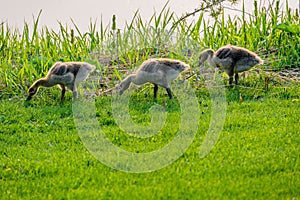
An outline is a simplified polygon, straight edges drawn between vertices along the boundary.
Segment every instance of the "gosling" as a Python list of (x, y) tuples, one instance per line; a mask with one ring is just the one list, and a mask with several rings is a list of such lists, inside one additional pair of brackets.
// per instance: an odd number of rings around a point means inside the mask
[(57, 85), (61, 88), (62, 92), (61, 95), (60, 102), (62, 102), (64, 98), (66, 90), (67, 89), (71, 90), (73, 93), (73, 98), (77, 99), (77, 88), (78, 84), (86, 79), (91, 72), (95, 70), (95, 66), (85, 62), (56, 62), (50, 69), (47, 74), (45, 78), (41, 78), (36, 81), (32, 84), (28, 90), (28, 96), (26, 100), (27, 101), (31, 100), (32, 98), (37, 92), (40, 86), (47, 87), (51, 87)]
[(226, 46), (219, 48), (215, 53), (212, 49), (204, 50), (204, 51), (200, 53), (199, 60), (199, 66), (205, 62), (207, 60), (210, 65), (214, 67), (220, 68), (222, 70), (226, 72), (229, 77), (229, 85), (232, 86), (233, 80), (233, 75), (235, 75), (235, 84), (238, 85), (239, 76), (238, 73), (245, 71), (246, 71), (259, 64), (263, 64), (264, 63), (262, 59), (256, 54), (244, 48), (230, 45), (226, 45)]
[(128, 89), (132, 81), (135, 85), (142, 85), (148, 82), (154, 84), (154, 98), (157, 98), (158, 85), (166, 89), (167, 92), (170, 99), (173, 98), (171, 90), (169, 83), (178, 77), (180, 73), (190, 68), (189, 65), (181, 61), (172, 59), (162, 58), (154, 58), (144, 61), (142, 64), (136, 71), (135, 73), (128, 76), (122, 81), (118, 87), (119, 91), (119, 95), (122, 95), (125, 90)]

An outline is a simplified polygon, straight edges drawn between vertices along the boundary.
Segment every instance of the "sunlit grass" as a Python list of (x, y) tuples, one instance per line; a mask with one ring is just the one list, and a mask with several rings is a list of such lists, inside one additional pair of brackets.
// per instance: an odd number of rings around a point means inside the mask
[[(231, 199), (236, 198), (277, 198), (290, 199), (299, 197), (298, 185), (299, 181), (299, 113), (299, 102), (293, 100), (300, 95), (300, 91), (295, 86), (285, 89), (273, 88), (268, 93), (240, 88), (227, 89), (226, 93), (228, 102), (226, 120), (224, 127), (218, 142), (211, 152), (201, 160), (199, 156), (199, 148), (205, 136), (210, 120), (210, 98), (207, 88), (203, 91), (196, 91), (200, 107), (199, 129), (192, 145), (178, 160), (165, 168), (151, 173), (139, 174), (124, 173), (107, 167), (92, 156), (85, 147), (79, 137), (74, 124), (72, 112), (72, 101), (67, 101), (62, 105), (48, 97), (36, 99), (26, 107), (19, 99), (1, 100), (0, 115), (0, 121), (3, 127), (0, 131), (1, 135), (0, 191), (3, 199), (24, 199), (65, 198), (80, 199), (93, 197), (97, 198), (112, 198), (116, 199), (133, 198), (221, 198)], [(97, 115), (99, 123), (112, 143), (132, 152), (146, 152), (161, 148), (173, 138), (178, 125), (179, 104), (170, 102), (167, 96), (160, 94), (157, 103), (163, 105), (164, 98), (168, 107), (168, 122), (161, 133), (153, 137), (142, 139), (132, 137), (121, 131), (114, 121), (111, 112), (111, 97), (96, 97)], [(143, 115), (151, 105), (152, 97), (143, 93), (136, 93), (132, 98), (132, 104), (139, 105), (130, 110), (133, 118)], [(243, 102), (238, 98), (243, 95)]]

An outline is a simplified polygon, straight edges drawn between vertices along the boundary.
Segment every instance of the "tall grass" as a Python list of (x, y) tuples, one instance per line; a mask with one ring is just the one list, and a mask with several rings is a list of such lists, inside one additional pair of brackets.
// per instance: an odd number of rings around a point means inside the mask
[[(126, 24), (125, 28), (122, 30), (117, 27), (104, 26), (102, 20), (99, 27), (96, 22), (89, 22), (89, 32), (83, 33), (73, 21), (74, 29), (60, 23), (60, 30), (56, 32), (47, 28), (38, 29), (40, 13), (34, 21), (34, 26), (30, 27), (26, 22), (22, 31), (12, 28), (6, 23), (0, 24), (0, 84), (1, 96), (19, 95), (25, 92), (29, 84), (37, 78), (43, 76), (55, 61), (67, 61), (74, 60), (78, 61), (91, 60), (96, 63), (99, 68), (104, 68), (103, 63), (99, 62), (99, 58), (105, 56), (111, 59), (113, 65), (123, 65), (133, 68), (149, 56), (156, 57), (163, 56), (176, 58), (185, 60), (191, 63), (196, 63), (198, 52), (205, 48), (210, 47), (215, 49), (228, 43), (246, 47), (258, 53), (267, 61), (265, 67), (277, 69), (295, 67), (299, 67), (300, 37), (300, 32), (291, 32), (289, 26), (300, 27), (298, 11), (292, 12), (287, 3), (286, 11), (280, 11), (279, 6), (281, 2), (277, 0), (275, 7), (263, 8), (258, 8), (257, 1), (254, 1), (254, 11), (249, 16), (244, 10), (241, 17), (230, 17), (225, 21), (224, 13), (213, 20), (205, 18), (204, 13), (200, 13), (198, 19), (193, 22), (183, 20), (178, 22), (178, 18), (168, 9), (167, 4), (159, 13), (155, 13), (148, 21), (144, 21), (137, 11), (131, 22)], [(281, 28), (283, 23), (287, 28)], [(192, 56), (189, 52), (193, 52)]]

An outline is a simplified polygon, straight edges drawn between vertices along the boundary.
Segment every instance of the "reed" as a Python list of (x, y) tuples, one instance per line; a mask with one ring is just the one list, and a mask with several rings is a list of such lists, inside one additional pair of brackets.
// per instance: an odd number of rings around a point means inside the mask
[[(13, 29), (6, 23), (1, 23), (0, 28), (0, 74), (1, 96), (24, 94), (30, 82), (44, 75), (55, 61), (81, 61), (92, 60), (105, 75), (107, 64), (102, 64), (97, 61), (103, 56), (109, 57), (111, 64), (116, 66), (120, 65), (130, 68), (134, 68), (150, 57), (165, 57), (181, 59), (190, 63), (196, 63), (197, 55), (200, 51), (206, 48), (216, 49), (229, 43), (247, 48), (257, 53), (266, 61), (265, 68), (281, 69), (286, 68), (299, 67), (300, 33), (292, 30), (298, 30), (300, 21), (298, 12), (290, 9), (287, 1), (285, 11), (279, 10), (281, 1), (277, 0), (275, 7), (259, 8), (257, 1), (254, 1), (254, 11), (248, 15), (243, 8), (241, 17), (228, 17), (227, 21), (224, 13), (212, 19), (206, 17), (205, 13), (200, 13), (198, 18), (193, 23), (186, 20), (177, 21), (180, 19), (166, 6), (158, 13), (154, 13), (150, 19), (144, 20), (137, 11), (132, 19), (122, 30), (118, 27), (103, 26), (102, 19), (99, 24), (95, 21), (89, 24), (89, 32), (82, 33), (74, 21), (72, 28), (59, 22), (60, 27), (58, 31), (50, 30), (46, 27), (39, 28), (39, 19), (42, 13), (38, 13), (37, 17), (33, 19), (33, 28), (25, 22), (22, 30)], [(121, 79), (123, 75), (116, 69), (112, 81)], [(193, 55), (188, 54), (193, 51)]]

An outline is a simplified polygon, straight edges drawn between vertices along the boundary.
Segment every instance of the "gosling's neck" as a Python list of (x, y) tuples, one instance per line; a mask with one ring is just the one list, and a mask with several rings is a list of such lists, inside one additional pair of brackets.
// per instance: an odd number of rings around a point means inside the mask
[(209, 64), (210, 65), (213, 67), (216, 67), (217, 66), (215, 61), (213, 57), (214, 56), (209, 54), (207, 58), (207, 61)]
[(122, 85), (120, 93), (122, 94), (124, 91), (128, 89), (132, 81), (134, 84), (135, 82), (136, 75), (134, 74), (132, 74), (128, 76), (121, 82), (120, 86), (121, 85)]
[(131, 82), (132, 82), (137, 85), (139, 85), (139, 84), (136, 79), (136, 74), (132, 74), (127, 77), (130, 81)]
[(214, 51), (212, 49), (209, 49), (202, 51), (199, 57), (199, 65), (203, 64), (206, 60), (210, 65), (215, 66), (214, 62), (213, 62), (212, 58), (214, 54)]
[(45, 78), (40, 78), (42, 79), (38, 79), (33, 85), (33, 87), (41, 87), (39, 86), (48, 87), (52, 87), (54, 84), (52, 82)]

